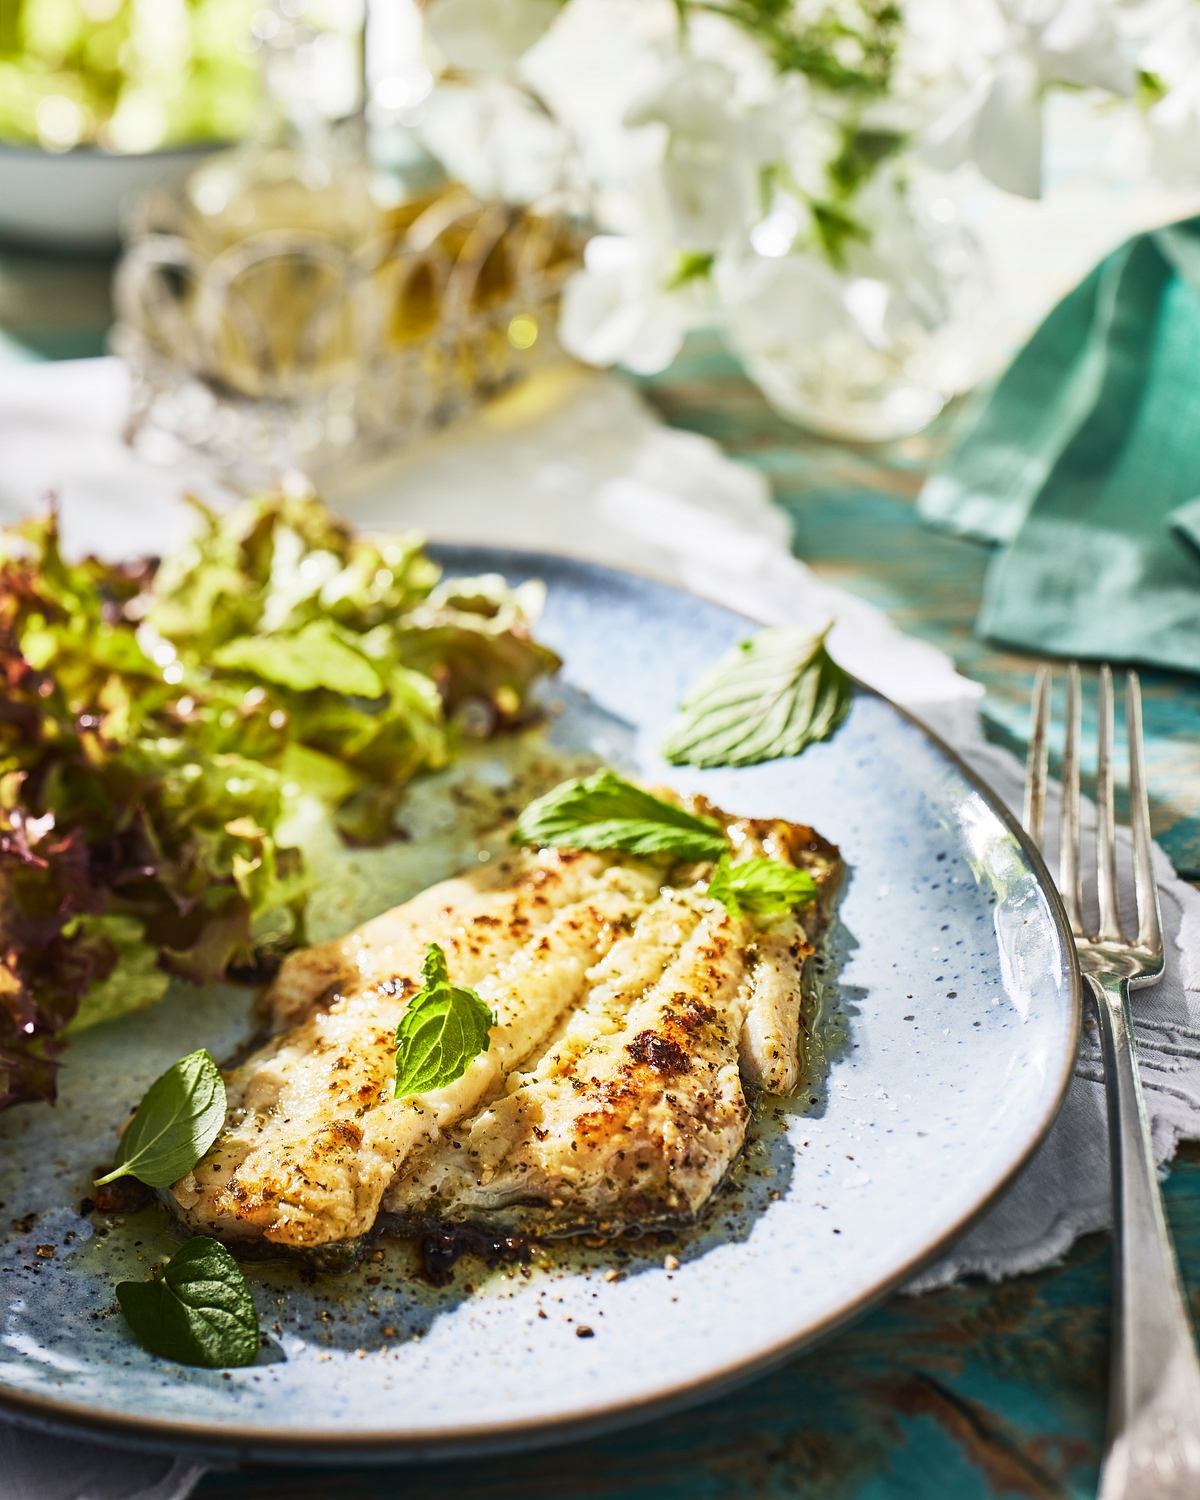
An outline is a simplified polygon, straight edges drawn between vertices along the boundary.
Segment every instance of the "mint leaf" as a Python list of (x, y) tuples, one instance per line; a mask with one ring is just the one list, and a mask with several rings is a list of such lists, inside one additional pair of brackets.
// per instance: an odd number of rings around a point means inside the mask
[(167, 1188), (196, 1166), (225, 1123), (227, 1094), (219, 1069), (210, 1054), (201, 1048), (175, 1063), (150, 1086), (119, 1143), (113, 1171), (96, 1180), (97, 1187), (129, 1174), (152, 1188)]
[(811, 874), (767, 857), (756, 856), (732, 863), (727, 856), (721, 856), (709, 882), (708, 895), (725, 906), (732, 916), (737, 917), (747, 914), (765, 918), (782, 916), (801, 904), (815, 898), (818, 888)]
[(397, 1029), (396, 1079), (394, 1097), (402, 1098), (440, 1088), (461, 1077), (474, 1057), (490, 1048), (489, 1028), (497, 1022), (493, 1012), (473, 990), (450, 985), (444, 951), (436, 944), (428, 946), (422, 973), (423, 983), (402, 1016)]
[(529, 845), (622, 851), (639, 855), (666, 855), (691, 860), (716, 858), (728, 847), (724, 831), (715, 820), (690, 813), (639, 788), (606, 769), (587, 777), (566, 781), (529, 805), (519, 817), (512, 835), (513, 842)]
[(830, 656), (824, 643), (830, 627), (815, 636), (791, 627), (772, 627), (739, 644), (716, 663), (684, 700), (662, 750), (669, 762), (700, 767), (739, 766), (798, 755), (810, 744), (830, 737), (847, 715), (852, 697), (852, 681)]
[(298, 691), (326, 688), (343, 694), (374, 699), (383, 695), (384, 685), (376, 668), (364, 655), (345, 640), (341, 631), (331, 621), (318, 619), (309, 622), (293, 635), (240, 636), (229, 641), (214, 651), (212, 660), (218, 667), (251, 673), (268, 682)]
[(256, 1308), (240, 1267), (224, 1246), (209, 1237), (195, 1237), (183, 1245), (165, 1266), (160, 1280), (117, 1283), (116, 1294), (126, 1320), (141, 1345), (152, 1353), (183, 1364), (213, 1368), (245, 1366), (253, 1361), (259, 1348), (259, 1326)]

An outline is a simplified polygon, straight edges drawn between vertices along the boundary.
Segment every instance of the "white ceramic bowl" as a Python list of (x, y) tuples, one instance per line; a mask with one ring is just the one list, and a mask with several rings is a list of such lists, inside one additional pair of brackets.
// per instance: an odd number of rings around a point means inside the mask
[(210, 142), (200, 145), (143, 153), (113, 153), (86, 146), (56, 154), (31, 146), (0, 144), (0, 241), (39, 248), (99, 251), (112, 250), (119, 244), (122, 223), (131, 204), (150, 188), (167, 185), (185, 175), (201, 158), (218, 148)]

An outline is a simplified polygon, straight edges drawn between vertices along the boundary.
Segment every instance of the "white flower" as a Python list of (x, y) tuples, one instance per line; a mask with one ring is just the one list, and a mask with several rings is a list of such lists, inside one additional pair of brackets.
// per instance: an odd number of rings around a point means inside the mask
[(669, 236), (669, 219), (659, 179), (651, 173), (639, 182), (631, 199), (638, 220), (635, 232), (625, 235), (597, 235), (588, 243), (583, 270), (575, 274), (564, 288), (558, 334), (565, 349), (586, 362), (599, 365), (621, 364), (638, 373), (653, 373), (666, 367), (679, 351), (686, 333), (709, 319), (711, 297), (705, 260), (690, 264)]
[(543, 36), (562, 9), (562, 0), (430, 0), (425, 11), (425, 24), (428, 33), (450, 66), (470, 72), (498, 72), (510, 67)]
[(480, 199), (498, 198), (511, 203), (531, 203), (555, 190), (563, 181), (568, 145), (564, 131), (520, 88), (498, 79), (480, 79), (465, 83), (439, 82), (424, 105), (419, 128), (421, 139), (451, 177), (458, 179)]
[(1046, 87), (1056, 83), (1098, 88), (1125, 96), (1133, 90), (1134, 69), (1109, 10), (1100, 0), (994, 0), (979, 6), (973, 45), (976, 56), (964, 64), (969, 80), (963, 93), (928, 130), (922, 153), (931, 164), (947, 169), (973, 161), (987, 178), (1005, 190), (1030, 198), (1040, 195), (1042, 156), (1042, 95)]
[(936, 174), (916, 174), (884, 168), (857, 198), (853, 210), (870, 235), (866, 242), (850, 241), (846, 251), (847, 303), (870, 347), (919, 368), (942, 391), (967, 389), (983, 375), (990, 353), (989, 340), (980, 337), (995, 295), (986, 261), (968, 227), (959, 221), (955, 207)]
[[(734, 101), (739, 108), (774, 102), (781, 86), (786, 85), (788, 78), (780, 74), (774, 62), (756, 36), (721, 15), (692, 8), (688, 14), (686, 39), (676, 50), (691, 60), (718, 62), (732, 76)], [(791, 81), (798, 81), (798, 75), (791, 74)]]
[(678, 22), (671, 0), (569, 0), (556, 24), (521, 62), (520, 73), (569, 131), (588, 179), (602, 190), (623, 181), (653, 154), (653, 142), (644, 141), (625, 124), (626, 113), (636, 101), (652, 92), (678, 54)]
[(1145, 126), (1148, 136), (1148, 156), (1151, 172), (1168, 187), (1193, 188), (1200, 183), (1200, 64), (1191, 75), (1172, 88), (1147, 111)]
[(813, 254), (792, 254), (775, 258), (731, 257), (717, 263), (713, 282), (727, 342), (768, 398), (784, 412), (794, 407), (796, 389), (810, 378), (813, 345), (842, 333), (857, 342), (863, 333), (846, 302), (846, 281), (827, 262)]
[(632, 238), (599, 235), (589, 243), (586, 269), (573, 275), (564, 289), (558, 334), (565, 350), (586, 362), (604, 366), (620, 363), (636, 373), (649, 374), (666, 368), (678, 354), (686, 333), (696, 322), (687, 289), (671, 290), (668, 270)]
[(1144, 29), (1138, 60), (1141, 67), (1157, 80), (1165, 92), (1144, 114), (1145, 166), (1157, 179), (1172, 187), (1193, 187), (1200, 183), (1200, 7), (1188, 0), (1162, 0), (1157, 4), (1144, 7), (1138, 16)]
[(671, 223), (670, 236), (679, 247), (694, 251), (712, 251), (742, 236), (761, 211), (761, 174), (764, 166), (780, 157), (786, 147), (786, 126), (796, 95), (793, 79), (781, 86), (773, 104), (740, 109), (734, 102), (735, 77), (721, 64), (710, 60), (678, 63), (655, 92), (631, 108), (625, 120), (632, 127), (661, 127), (658, 164)]

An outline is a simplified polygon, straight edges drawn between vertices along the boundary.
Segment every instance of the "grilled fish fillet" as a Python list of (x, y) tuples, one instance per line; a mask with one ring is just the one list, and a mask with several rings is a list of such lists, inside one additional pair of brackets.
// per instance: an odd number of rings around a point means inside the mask
[[(358, 1239), (383, 1215), (410, 1224), (488, 1219), (499, 1210), (534, 1229), (612, 1226), (695, 1214), (723, 1177), (745, 1140), (749, 1091), (787, 1092), (802, 1075), (802, 979), (813, 936), (800, 923), (825, 913), (825, 901), (763, 929), (731, 916), (705, 895), (706, 866), (672, 869), (622, 856), (544, 849), (516, 855), (433, 887), (340, 940), (292, 955), (263, 1000), (272, 1039), (226, 1075), (227, 1126), (196, 1168), (171, 1189), (172, 1206), (189, 1227), (225, 1240), (313, 1251)], [(452, 982), (474, 988), (497, 1015), (489, 1046), (455, 1083), (412, 1099), (392, 1098), (396, 1024), (418, 987), (425, 950), (432, 941), (443, 946)], [(772, 854), (811, 869), (826, 894), (837, 884), (837, 851), (797, 824), (726, 819), (735, 849)]]
[(693, 1219), (725, 1176), (744, 1144), (752, 1093), (790, 1093), (804, 1076), (804, 968), (834, 893), (838, 872), (836, 851), (798, 824), (729, 819), (707, 805), (704, 810), (724, 821), (734, 846), (744, 854), (767, 854), (811, 869), (822, 892), (818, 904), (762, 928), (731, 916), (704, 894), (703, 884), (663, 889), (627, 938), (620, 940), (592, 972), (592, 990), (535, 1064), (510, 1075), (503, 1094), (419, 1152), (384, 1197), (384, 1210), (402, 1226), (487, 1224), (538, 1236), (585, 1230), (609, 1234), (657, 1223)]

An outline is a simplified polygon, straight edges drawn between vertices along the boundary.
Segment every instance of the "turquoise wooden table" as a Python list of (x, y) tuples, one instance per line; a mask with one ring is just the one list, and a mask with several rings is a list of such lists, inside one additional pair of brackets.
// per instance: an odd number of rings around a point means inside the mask
[[(390, 1500), (398, 1494), (421, 1500), (464, 1494), (489, 1500), (584, 1496), (592, 1500), (806, 1496), (816, 1500), (969, 1500), (1093, 1496), (1102, 1436), (1109, 1326), (1110, 1258), (1106, 1237), (1092, 1236), (1079, 1243), (1061, 1266), (995, 1286), (970, 1283), (918, 1299), (897, 1297), (827, 1344), (731, 1395), (697, 1409), (582, 1444), (503, 1458), (443, 1463), (422, 1468), (310, 1471), (264, 1468), (210, 1474), (196, 1492), (206, 1500)], [(700, 341), (666, 374), (644, 384), (645, 394), (669, 422), (707, 434), (767, 475), (792, 522), (796, 550), (816, 571), (882, 607), (906, 630), (938, 644), (987, 689), (984, 710), (990, 734), (1019, 750), (1023, 745), (1034, 660), (1001, 653), (972, 636), (987, 554), (972, 544), (930, 532), (917, 523), (912, 502), (921, 480), (953, 433), (953, 411), (926, 436), (883, 449), (859, 449), (807, 439), (775, 415), (717, 347)], [(56, 358), (102, 352), (107, 315), (105, 266), (43, 261), (0, 255), (0, 359)], [(1156, 831), (1181, 872), (1200, 879), (1200, 680), (1151, 672), (1147, 677), (1147, 717)], [(1200, 1318), (1200, 1148), (1184, 1147), (1167, 1184), (1167, 1204), (1195, 1314)]]

